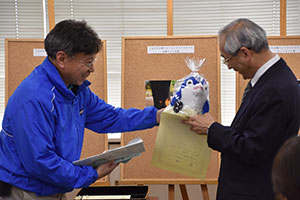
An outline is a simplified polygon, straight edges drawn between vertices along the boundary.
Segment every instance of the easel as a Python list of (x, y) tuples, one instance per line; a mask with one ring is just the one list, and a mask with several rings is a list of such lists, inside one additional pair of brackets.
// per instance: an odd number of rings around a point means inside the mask
[[(209, 196), (207, 184), (200, 184), (202, 195), (203, 200), (209, 200)], [(175, 185), (173, 184), (169, 184), (168, 186), (168, 190), (169, 200), (175, 200)], [(182, 197), (183, 200), (189, 200), (188, 194), (186, 189), (186, 185), (184, 184), (179, 184), (180, 189)]]
[(175, 180), (177, 181), (172, 180), (168, 181), (169, 180), (149, 180), (131, 181), (127, 181), (129, 180), (123, 181), (115, 181), (115, 185), (136, 185), (141, 186), (145, 184), (148, 185), (167, 185), (168, 187), (168, 200), (175, 200), (175, 185), (179, 185), (180, 190), (181, 194), (183, 200), (189, 200), (189, 199), (186, 187), (187, 184), (196, 185), (200, 185), (203, 200), (209, 200), (209, 196), (207, 184), (215, 184), (219, 183), (215, 180), (203, 181), (196, 180), (192, 181), (188, 180), (184, 180), (180, 179), (182, 180)]

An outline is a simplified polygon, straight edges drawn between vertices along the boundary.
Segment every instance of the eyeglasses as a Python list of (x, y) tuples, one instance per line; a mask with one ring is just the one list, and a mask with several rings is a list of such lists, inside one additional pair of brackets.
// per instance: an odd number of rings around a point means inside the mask
[(88, 67), (89, 68), (91, 68), (97, 59), (98, 58), (93, 58), (92, 60), (88, 62), (83, 62), (85, 61), (80, 60), (74, 56), (71, 57), (71, 58)]
[(231, 56), (223, 60), (223, 64), (228, 65), (228, 64), (230, 60), (234, 55)]
[(234, 54), (227, 58), (223, 60), (223, 64), (228, 65), (231, 58), (237, 55), (241, 48), (241, 46)]

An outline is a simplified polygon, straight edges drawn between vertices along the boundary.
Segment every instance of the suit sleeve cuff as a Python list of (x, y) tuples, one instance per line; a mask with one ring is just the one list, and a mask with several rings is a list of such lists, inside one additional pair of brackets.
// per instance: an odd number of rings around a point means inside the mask
[(209, 124), (211, 125), (207, 128), (206, 135), (210, 134), (209, 133), (210, 127), (216, 122), (211, 123), (213, 124)]

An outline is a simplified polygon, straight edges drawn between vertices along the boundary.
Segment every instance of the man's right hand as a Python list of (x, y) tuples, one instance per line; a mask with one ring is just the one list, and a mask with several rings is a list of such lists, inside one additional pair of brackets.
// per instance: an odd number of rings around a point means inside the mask
[(99, 179), (111, 173), (119, 164), (120, 163), (116, 163), (113, 161), (109, 161), (109, 162), (102, 164), (96, 168), (96, 170), (98, 174), (98, 179)]

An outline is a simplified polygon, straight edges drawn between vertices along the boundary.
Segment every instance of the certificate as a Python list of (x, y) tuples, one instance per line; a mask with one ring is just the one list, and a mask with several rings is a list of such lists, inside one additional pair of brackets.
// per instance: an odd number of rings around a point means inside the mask
[(184, 175), (196, 178), (203, 179), (205, 178), (208, 165), (210, 160), (210, 156), (212, 149), (209, 148), (207, 144), (207, 135), (199, 135), (194, 132), (190, 130), (190, 126), (189, 126), (180, 122), (184, 118), (178, 115), (169, 113), (163, 112), (161, 116), (160, 126), (159, 127), (156, 140), (152, 158), (152, 165), (157, 167)]

